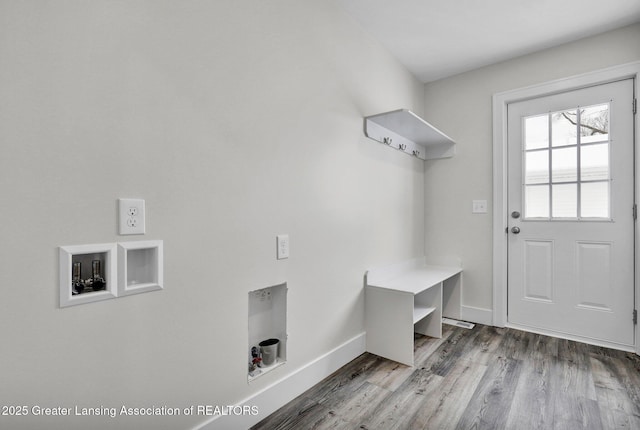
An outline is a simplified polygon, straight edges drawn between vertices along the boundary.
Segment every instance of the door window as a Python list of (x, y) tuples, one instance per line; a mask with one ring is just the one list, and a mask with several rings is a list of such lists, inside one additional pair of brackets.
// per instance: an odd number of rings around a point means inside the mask
[(524, 215), (525, 219), (548, 220), (597, 220), (610, 219), (609, 115), (610, 111), (609, 103), (585, 107), (578, 107), (571, 109), (523, 118), (524, 162), (523, 177)]

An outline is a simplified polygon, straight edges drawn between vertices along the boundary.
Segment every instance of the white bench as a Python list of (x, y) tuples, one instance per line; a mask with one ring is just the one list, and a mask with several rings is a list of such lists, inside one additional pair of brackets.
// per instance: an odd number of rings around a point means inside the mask
[(411, 366), (414, 364), (414, 332), (437, 338), (442, 337), (442, 316), (460, 320), (462, 277), (462, 268), (458, 266), (443, 266), (426, 264), (424, 257), (390, 266), (368, 270), (365, 275), (365, 307), (366, 347), (368, 352)]

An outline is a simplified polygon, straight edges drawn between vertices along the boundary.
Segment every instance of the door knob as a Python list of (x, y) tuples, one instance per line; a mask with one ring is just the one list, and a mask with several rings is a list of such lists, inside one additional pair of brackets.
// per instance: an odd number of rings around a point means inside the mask
[(520, 232), (520, 228), (516, 226), (514, 227), (512, 227), (511, 232), (515, 234), (519, 234)]

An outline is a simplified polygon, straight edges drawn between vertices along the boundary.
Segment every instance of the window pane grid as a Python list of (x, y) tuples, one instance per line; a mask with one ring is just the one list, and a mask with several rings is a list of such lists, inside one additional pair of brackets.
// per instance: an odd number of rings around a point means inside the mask
[(605, 104), (583, 107), (523, 118), (523, 194), (525, 219), (570, 220), (595, 220), (610, 219), (609, 104)]

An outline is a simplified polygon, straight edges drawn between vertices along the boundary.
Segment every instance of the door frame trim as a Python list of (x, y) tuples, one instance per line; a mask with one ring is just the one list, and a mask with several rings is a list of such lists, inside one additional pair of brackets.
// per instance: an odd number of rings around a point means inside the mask
[[(493, 112), (493, 325), (500, 327), (507, 327), (507, 235), (504, 231), (508, 225), (507, 207), (507, 104), (569, 91), (630, 78), (634, 78), (634, 96), (639, 97), (640, 61), (638, 61), (526, 87), (497, 93), (492, 96)], [(636, 225), (635, 236), (635, 309), (639, 309), (640, 291), (638, 277), (639, 258), (638, 253), (639, 233)], [(640, 115), (636, 114), (634, 120), (634, 143), (635, 165), (639, 166), (638, 136), (640, 132)], [(634, 177), (635, 201), (639, 202), (638, 195), (640, 188), (640, 174)], [(640, 355), (640, 331), (636, 326), (635, 333), (635, 353)]]

